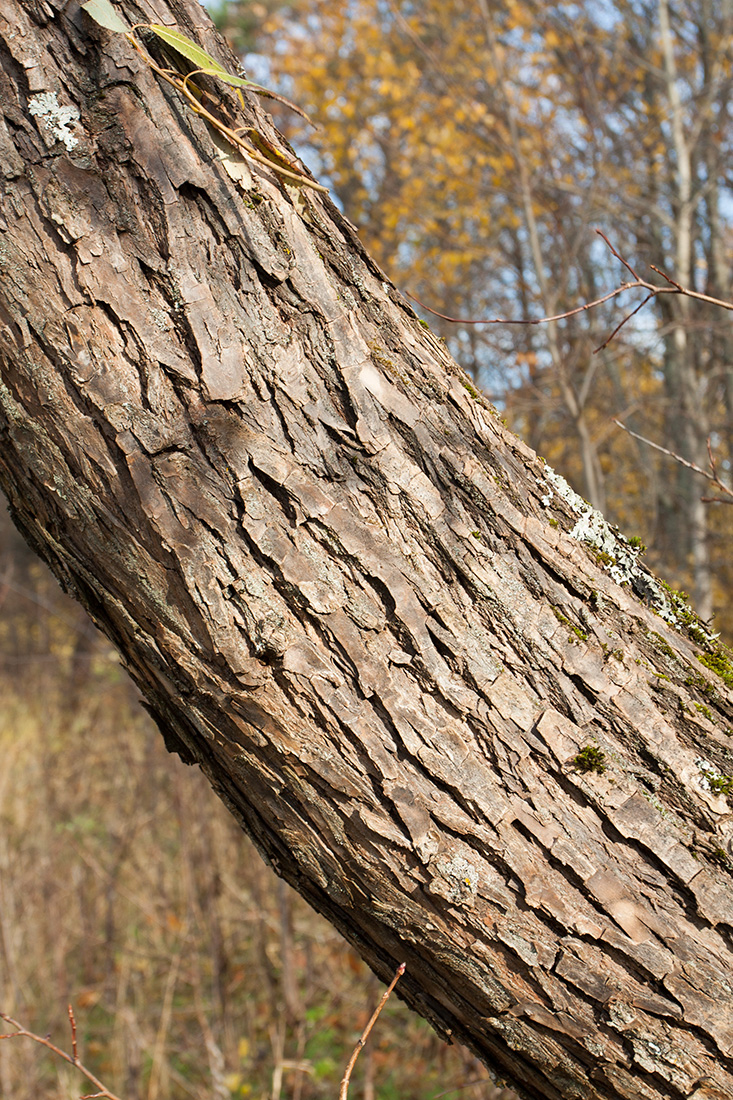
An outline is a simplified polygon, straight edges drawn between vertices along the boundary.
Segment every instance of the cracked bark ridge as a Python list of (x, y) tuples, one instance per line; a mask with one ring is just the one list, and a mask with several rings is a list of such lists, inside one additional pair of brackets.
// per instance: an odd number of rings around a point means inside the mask
[[(362, 249), (353, 230), (328, 199), (281, 184), (274, 175), (235, 156), (152, 75), (126, 41), (95, 26), (73, 0), (0, 0), (0, 479), (20, 529), (118, 647), (171, 748), (200, 767), (269, 862), (345, 935), (383, 978), (407, 961), (399, 993), (442, 1032), (465, 1042), (529, 1098), (719, 1099), (733, 1095), (731, 816), (729, 800), (705, 779), (732, 771), (731, 694), (696, 658), (695, 647), (617, 584), (568, 532), (575, 519), (557, 498), (546, 508), (542, 463), (504, 428)], [(126, 18), (173, 24), (228, 63), (214, 30), (193, 0), (123, 2)], [(589, 744), (604, 754), (605, 771), (583, 771), (575, 760)], [(257, 102), (249, 101), (250, 120), (274, 143), (280, 139)]]

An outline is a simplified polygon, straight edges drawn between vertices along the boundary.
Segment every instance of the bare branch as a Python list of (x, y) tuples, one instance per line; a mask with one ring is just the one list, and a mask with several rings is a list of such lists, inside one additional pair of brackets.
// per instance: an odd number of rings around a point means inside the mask
[(641, 278), (634, 268), (625, 260), (611, 243), (608, 237), (600, 230), (596, 229), (595, 231), (604, 241), (611, 252), (627, 269), (638, 282)]
[(0, 1019), (16, 1028), (15, 1032), (0, 1035), (0, 1040), (26, 1037), (50, 1050), (55, 1054), (79, 1070), (99, 1091), (93, 1094), (87, 1094), (87, 1098), (81, 1098), (81, 1100), (88, 1100), (88, 1097), (100, 1097), (106, 1100), (121, 1100), (117, 1096), (107, 1089), (78, 1059), (76, 1039), (76, 1026), (71, 1005), (69, 1005), (69, 1016), (72, 1033), (72, 1044), (73, 1056), (64, 1051), (51, 1042), (49, 1038), (40, 1036), (26, 1029), (17, 1021), (5, 1013), (0, 1013)]
[(717, 471), (716, 459), (712, 450), (710, 439), (706, 440), (710, 464), (710, 470), (705, 470), (696, 464), (684, 458), (680, 455), (659, 444), (654, 442), (630, 429), (617, 419), (613, 418), (614, 423), (634, 438), (657, 451), (671, 458), (679, 464), (702, 476), (714, 484), (723, 495), (714, 497), (700, 497), (702, 501), (712, 503), (733, 503), (733, 489), (722, 481)]
[(607, 338), (598, 347), (594, 349), (594, 354), (608, 346), (615, 336), (626, 323), (637, 313), (641, 310), (654, 295), (650, 293), (629, 313), (624, 317)]
[(644, 285), (642, 281), (624, 284), (600, 298), (562, 313), (546, 317), (530, 319), (512, 319), (508, 318), (476, 319), (454, 317), (442, 313), (426, 305), (415, 295), (408, 291), (405, 292), (407, 296), (431, 314), (449, 322), (467, 325), (492, 325), (496, 324), (507, 325), (536, 325), (558, 321), (585, 312), (614, 298), (623, 291)]
[(76, 1024), (72, 1005), (68, 1004), (68, 1014), (70, 1023), (72, 1043), (72, 1052), (74, 1064), (79, 1064), (76, 1033)]
[(660, 275), (673, 287), (681, 294), (685, 294), (687, 293), (681, 285), (672, 279), (661, 269), (654, 264), (650, 264), (649, 267)]
[(357, 1059), (374, 1025), (399, 979), (405, 973), (406, 965), (404, 962), (399, 965), (391, 982), (385, 991), (380, 1001), (364, 1029), (351, 1056), (341, 1083), (339, 1094), (339, 1100), (347, 1100), (350, 1078)]
[(607, 339), (594, 350), (598, 352), (606, 347), (625, 324), (645, 305), (653, 298), (665, 294), (681, 295), (699, 301), (733, 311), (733, 302), (716, 298), (687, 288), (676, 282), (662, 270), (654, 265), (650, 265), (651, 269), (661, 276), (668, 285), (664, 286), (652, 283), (638, 275), (634, 268), (622, 257), (600, 229), (594, 230), (604, 241), (612, 253), (627, 269), (634, 277), (633, 281), (623, 282), (615, 289), (592, 301), (559, 314), (532, 319), (490, 318), (492, 319), (459, 318), (444, 314), (428, 306), (415, 295), (408, 291), (406, 295), (431, 314), (451, 323), (467, 325), (540, 325), (563, 320), (590, 310), (607, 302), (627, 291), (635, 289), (645, 290), (648, 294), (641, 303), (628, 313)]

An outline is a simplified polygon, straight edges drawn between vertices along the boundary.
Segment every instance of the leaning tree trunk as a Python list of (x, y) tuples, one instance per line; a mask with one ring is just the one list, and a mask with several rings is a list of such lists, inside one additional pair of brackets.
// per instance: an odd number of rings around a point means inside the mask
[[(172, 750), (198, 765), (276, 870), (339, 929), (383, 978), (405, 959), (401, 995), (443, 1033), (463, 1041), (531, 1098), (720, 1098), (733, 1096), (731, 826), (731, 668), (716, 642), (558, 478), (508, 432), (362, 249), (353, 230), (328, 200), (232, 153), (122, 37), (101, 29), (71, 0), (0, 0), (0, 172), (0, 479), (22, 532), (118, 647)], [(226, 61), (206, 16), (192, 0), (120, 2), (126, 19), (173, 23)], [(247, 123), (276, 143), (278, 137), (256, 102), (247, 102)], [(686, 623), (702, 646), (710, 672), (680, 627)]]

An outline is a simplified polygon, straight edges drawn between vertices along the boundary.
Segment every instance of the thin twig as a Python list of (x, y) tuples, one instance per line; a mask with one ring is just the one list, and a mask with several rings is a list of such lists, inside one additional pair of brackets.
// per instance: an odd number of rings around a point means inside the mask
[(303, 118), (314, 130), (318, 131), (322, 130), (321, 125), (313, 121), (305, 111), (285, 97), (271, 90), (256, 84), (250, 83), (248, 90), (264, 98), (271, 99), (285, 106)]
[(640, 276), (636, 271), (620, 254), (612, 244), (606, 235), (601, 230), (597, 229), (595, 231), (604, 241), (611, 252), (627, 269), (631, 273), (635, 280), (639, 280)]
[(72, 1043), (73, 1064), (78, 1064), (78, 1054), (76, 1032), (76, 1024), (72, 1005), (68, 1004), (68, 1014), (70, 1023)]
[(638, 283), (627, 283), (619, 287), (600, 298), (562, 313), (546, 317), (527, 319), (508, 318), (474, 319), (455, 317), (442, 313), (426, 305), (415, 295), (408, 291), (405, 292), (407, 296), (417, 303), (431, 314), (449, 322), (467, 325), (477, 325), (481, 324), (492, 325), (496, 324), (507, 325), (536, 325), (548, 323), (564, 319), (589, 310), (617, 296), (622, 291), (636, 287)]
[(644, 443), (648, 446), (672, 458), (678, 463), (703, 476), (709, 480), (715, 482), (716, 478), (708, 471), (703, 470), (702, 468), (665, 447), (652, 441), (628, 428), (625, 424), (612, 417), (614, 423), (625, 431), (634, 438)]
[(667, 274), (654, 264), (650, 264), (650, 268), (660, 275), (673, 287), (680, 293), (685, 295), (688, 293), (680, 284), (673, 280)]
[(629, 263), (621, 256), (601, 230), (594, 230), (604, 241), (612, 253), (634, 277), (633, 281), (623, 282), (615, 289), (592, 301), (559, 314), (532, 319), (502, 318), (479, 319), (454, 317), (440, 312), (428, 306), (412, 293), (406, 291), (406, 295), (431, 314), (451, 323), (467, 325), (536, 325), (549, 323), (569, 318), (590, 310), (611, 300), (628, 290), (639, 289), (647, 291), (647, 297), (623, 318), (610, 335), (595, 351), (599, 351), (605, 348), (624, 325), (652, 298), (665, 294), (680, 295), (733, 311), (733, 302), (719, 299), (684, 287), (654, 265), (649, 266), (665, 280), (668, 285), (662, 286), (652, 283), (641, 277)]
[(634, 438), (655, 450), (671, 458), (679, 464), (702, 476), (715, 485), (724, 495), (716, 497), (701, 497), (702, 502), (719, 503), (733, 503), (733, 489), (722, 481), (717, 471), (716, 461), (709, 437), (707, 443), (710, 466), (710, 471), (706, 470), (665, 447), (633, 431), (619, 420), (612, 418), (614, 423)]
[(385, 991), (379, 1003), (364, 1029), (351, 1056), (341, 1083), (339, 1094), (339, 1100), (347, 1100), (350, 1078), (357, 1059), (371, 1031), (400, 977), (404, 974), (407, 964), (403, 962), (399, 965), (391, 982)]
[(47, 1038), (38, 1035), (28, 1030), (7, 1014), (0, 1013), (0, 1018), (17, 1029), (15, 1032), (0, 1035), (0, 1040), (26, 1037), (50, 1050), (55, 1054), (79, 1070), (99, 1091), (81, 1098), (79, 1100), (91, 1100), (91, 1097), (100, 1097), (106, 1100), (121, 1100), (117, 1096), (107, 1089), (98, 1078), (79, 1061), (76, 1048), (76, 1027), (71, 1006), (69, 1006), (69, 1016), (72, 1029), (72, 1047), (74, 1055), (70, 1055), (55, 1045)]
[(615, 328), (605, 341), (602, 342), (598, 347), (594, 349), (594, 354), (608, 346), (615, 336), (626, 323), (637, 313), (641, 310), (654, 295), (650, 293), (645, 298), (634, 310), (627, 314)]

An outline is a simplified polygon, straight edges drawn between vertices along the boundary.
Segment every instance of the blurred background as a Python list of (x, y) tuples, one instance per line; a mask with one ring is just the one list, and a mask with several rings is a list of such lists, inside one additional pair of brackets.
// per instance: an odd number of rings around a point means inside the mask
[[(600, 228), (636, 272), (664, 284), (650, 263), (695, 292), (730, 300), (733, 249), (732, 144), (733, 13), (727, 0), (539, 4), (528, 0), (292, 0), (235, 0), (209, 7), (251, 76), (296, 101), (319, 128), (277, 107), (277, 123), (351, 220), (390, 278), (434, 309), (458, 318), (537, 318), (586, 304), (633, 277), (593, 230)], [(0, 506), (0, 1009), (69, 1049), (67, 1003), (75, 1007), (82, 1060), (123, 1100), (334, 1098), (348, 1057), (382, 989), (337, 934), (270, 873), (198, 773), (168, 754), (113, 652), (20, 540)], [(725, 480), (733, 457), (733, 316), (723, 308), (667, 294), (649, 302), (595, 353), (644, 296), (630, 294), (549, 326), (448, 324), (424, 311), (425, 318), (517, 432), (628, 535), (647, 544), (646, 561), (675, 588), (689, 590), (698, 613), (731, 639), (731, 508), (699, 499), (710, 487), (677, 461), (618, 430), (611, 418), (705, 469), (711, 452)], [(355, 1070), (352, 1097), (499, 1100), (484, 1068), (462, 1049), (446, 1046), (393, 996)], [(90, 1090), (76, 1072), (27, 1040), (0, 1041), (0, 1094), (4, 1100), (70, 1099)]]

